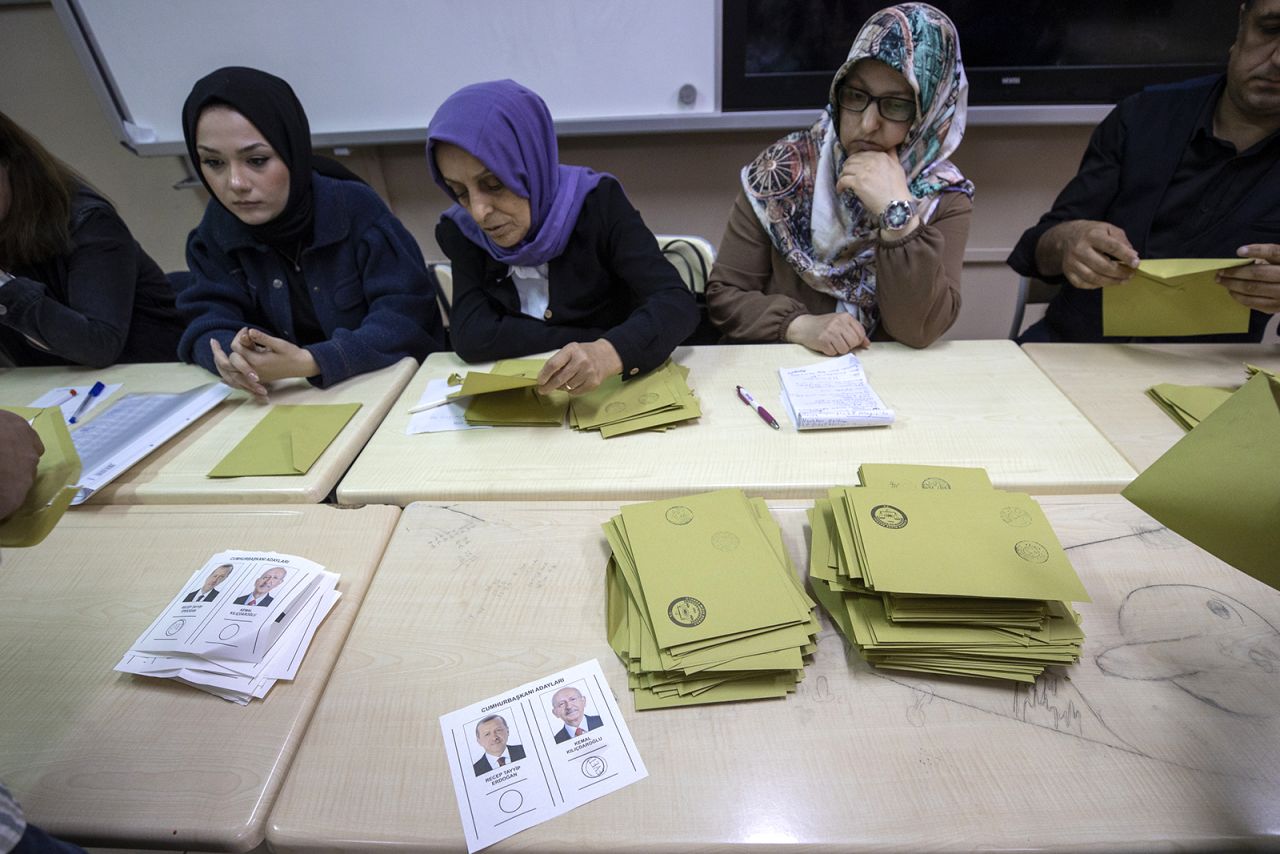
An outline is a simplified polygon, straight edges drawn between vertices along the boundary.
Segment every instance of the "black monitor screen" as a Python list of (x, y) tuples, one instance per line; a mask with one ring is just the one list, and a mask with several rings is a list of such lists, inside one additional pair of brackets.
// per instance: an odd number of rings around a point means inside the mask
[[(995, 4), (961, 0), (934, 3), (956, 22), (969, 81), (971, 104), (1041, 104), (1112, 103), (1148, 85), (1221, 72), (1236, 30), (1238, 5), (1220, 0), (1077, 0), (1073, 2), (1013, 2), (997, 13)], [(831, 77), (843, 62), (854, 36), (868, 17), (886, 3), (851, 0), (724, 0), (723, 103), (725, 110), (810, 108), (824, 104)]]

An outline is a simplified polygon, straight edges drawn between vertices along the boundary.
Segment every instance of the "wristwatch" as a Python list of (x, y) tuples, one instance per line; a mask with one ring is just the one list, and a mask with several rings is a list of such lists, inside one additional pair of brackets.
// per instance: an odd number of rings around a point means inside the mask
[(879, 218), (880, 227), (885, 230), (894, 231), (904, 228), (914, 214), (914, 206), (912, 202), (901, 200), (892, 200), (886, 205)]

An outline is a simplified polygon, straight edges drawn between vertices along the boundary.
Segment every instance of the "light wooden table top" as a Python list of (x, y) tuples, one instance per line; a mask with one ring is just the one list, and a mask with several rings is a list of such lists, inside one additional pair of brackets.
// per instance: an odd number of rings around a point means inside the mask
[[(408, 357), (377, 372), (361, 375), (321, 391), (300, 378), (272, 384), (271, 404), (324, 404), (359, 402), (363, 405), (305, 475), (228, 478), (207, 478), (207, 474), (270, 410), (254, 402), (246, 393), (237, 391), (194, 424), (96, 493), (87, 504), (300, 503), (316, 503), (324, 500), (373, 433), (416, 370), (416, 361)], [(137, 392), (181, 392), (218, 379), (198, 366), (168, 363), (121, 365), (99, 370), (75, 367), (55, 367), (0, 369), (0, 404), (24, 406), (52, 388), (67, 385), (90, 385), (96, 380), (124, 384), (115, 397)], [(101, 403), (86, 423), (106, 409)]]
[[(4, 551), (0, 566), (0, 777), (23, 805), (29, 820), (56, 836), (92, 845), (248, 852), (262, 841), (269, 811), (400, 512), (390, 507), (351, 509), (296, 505), (241, 507), (89, 507), (68, 514), (40, 547)], [(340, 574), (341, 599), (318, 631), (295, 682), (278, 682), (264, 700), (242, 707), (184, 685), (114, 672), (112, 668), (190, 574), (218, 550), (237, 547), (272, 550), (311, 558)]]
[[(417, 402), (429, 379), (468, 369), (453, 353), (431, 355), (337, 489), (340, 502), (405, 504), (415, 500), (446, 499), (650, 499), (738, 485), (751, 494), (774, 498), (813, 498), (834, 482), (856, 482), (856, 470), (862, 462), (912, 462), (986, 467), (997, 486), (1036, 492), (1118, 492), (1136, 473), (1012, 342), (1004, 341), (943, 341), (923, 351), (892, 343), (877, 343), (861, 356), (871, 385), (898, 417), (892, 427), (797, 432), (788, 422), (780, 400), (779, 367), (815, 364), (823, 358), (797, 345), (752, 345), (678, 348), (673, 359), (691, 369), (690, 382), (702, 405), (702, 419), (663, 433), (632, 434), (606, 440), (594, 433), (578, 433), (565, 427), (500, 428), (407, 436), (408, 408)], [(779, 432), (771, 429), (734, 392), (740, 383), (784, 424)]]
[[(1087, 635), (1083, 661), (1026, 687), (875, 671), (847, 648), (824, 614), (818, 653), (796, 695), (787, 699), (636, 713), (628, 694), (624, 671), (605, 641), (604, 572), (608, 548), (599, 526), (618, 505), (588, 502), (415, 504), (406, 509), (271, 816), (267, 840), (275, 852), (458, 851), (464, 843), (438, 722), (441, 714), (584, 660), (599, 658), (650, 773), (649, 778), (496, 845), (494, 851), (959, 850), (1214, 850), (1280, 843), (1280, 595), (1187, 543), (1117, 496), (1047, 496), (1041, 502), (1095, 601), (1079, 605)], [(771, 502), (793, 560), (807, 562), (806, 502)]]
[(1145, 395), (1145, 390), (1159, 383), (1237, 387), (1246, 380), (1245, 362), (1280, 371), (1280, 344), (1077, 344), (1024, 344), (1024, 351), (1138, 470), (1144, 470), (1183, 436), (1186, 432)]

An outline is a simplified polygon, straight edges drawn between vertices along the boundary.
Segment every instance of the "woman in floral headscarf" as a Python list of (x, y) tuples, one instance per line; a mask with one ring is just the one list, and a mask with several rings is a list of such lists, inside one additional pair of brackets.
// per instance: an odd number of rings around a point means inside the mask
[(811, 128), (781, 138), (741, 171), (742, 189), (734, 205), (706, 292), (711, 318), (730, 341), (793, 342), (831, 356), (868, 346), (872, 337), (893, 339), (917, 348), (929, 345), (951, 326), (960, 308), (959, 282), (972, 208), (973, 185), (946, 159), (957, 149), (965, 127), (967, 88), (955, 26), (943, 13), (924, 3), (903, 3), (875, 13), (863, 27), (831, 85), (828, 106)]

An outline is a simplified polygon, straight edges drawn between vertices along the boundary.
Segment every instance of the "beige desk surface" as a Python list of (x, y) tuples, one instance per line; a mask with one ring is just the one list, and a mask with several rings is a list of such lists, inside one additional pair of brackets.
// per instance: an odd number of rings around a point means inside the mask
[[(397, 508), (372, 507), (355, 510), (321, 506), (246, 506), (91, 507), (68, 514), (45, 542), (36, 548), (7, 550), (0, 557), (0, 777), (22, 803), (29, 819), (53, 834), (91, 845), (247, 852), (262, 841), (268, 813), (400, 512)], [(219, 550), (237, 547), (267, 549), (308, 557), (341, 574), (339, 603), (321, 627), (294, 682), (278, 682), (265, 699), (243, 708), (187, 686), (113, 672), (112, 668), (191, 572)]]
[(1238, 386), (1245, 380), (1244, 361), (1273, 370), (1280, 370), (1280, 346), (1267, 344), (1063, 344), (1024, 344), (1024, 351), (1139, 471), (1145, 469), (1186, 433), (1144, 394), (1146, 389), (1157, 384)]
[[(1047, 496), (1041, 501), (1095, 602), (1080, 606), (1088, 636), (1083, 662), (1026, 688), (874, 671), (846, 647), (825, 616), (816, 659), (797, 695), (788, 699), (635, 713), (621, 666), (605, 641), (603, 584), (607, 547), (599, 525), (618, 505), (501, 503), (414, 504), (405, 511), (270, 819), (267, 842), (278, 852), (462, 851), (463, 839), (438, 723), (440, 714), (586, 659), (599, 658), (650, 772), (649, 778), (494, 846), (494, 851), (918, 851), (939, 849), (1208, 850), (1280, 844), (1280, 595), (1193, 547), (1117, 496)], [(1127, 596), (1149, 625), (1179, 626), (1182, 642), (1128, 649), (1133, 666), (1125, 676), (1103, 673), (1096, 659), (1111, 647), (1158, 638), (1135, 631), (1125, 639), (1117, 616)], [(793, 560), (806, 561), (808, 533), (801, 502), (773, 502)], [(1220, 626), (1243, 620), (1256, 629), (1252, 642), (1228, 644)]]
[[(274, 383), (271, 399), (272, 404), (318, 404), (360, 402), (362, 406), (307, 474), (296, 477), (207, 478), (206, 474), (270, 411), (238, 391), (209, 413), (93, 496), (87, 504), (318, 503), (325, 498), (368, 440), (416, 369), (416, 361), (407, 357), (395, 365), (347, 381), (322, 391), (299, 379)], [(196, 365), (170, 364), (117, 365), (103, 370), (65, 367), (0, 369), (0, 404), (25, 405), (52, 388), (65, 385), (90, 385), (97, 379), (109, 384), (124, 383), (116, 397), (136, 392), (181, 392), (217, 379)], [(87, 421), (103, 412), (102, 404)]]
[[(406, 504), (414, 500), (451, 499), (636, 499), (739, 486), (751, 494), (774, 498), (812, 498), (833, 482), (856, 482), (857, 466), (864, 462), (907, 462), (985, 466), (1001, 487), (1044, 493), (1119, 491), (1136, 473), (1014, 344), (1007, 341), (942, 341), (922, 352), (892, 343), (877, 343), (861, 357), (872, 386), (897, 415), (892, 427), (796, 432), (781, 407), (778, 367), (814, 364), (823, 358), (795, 344), (679, 348), (674, 359), (691, 369), (690, 382), (702, 403), (702, 419), (667, 432), (628, 435), (608, 440), (563, 428), (504, 428), (406, 436), (407, 409), (418, 400), (428, 380), (467, 368), (453, 353), (431, 355), (337, 489), (340, 502)], [(784, 424), (780, 431), (771, 430), (734, 392), (740, 383)]]

